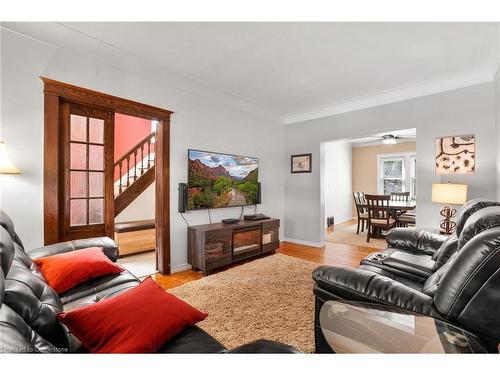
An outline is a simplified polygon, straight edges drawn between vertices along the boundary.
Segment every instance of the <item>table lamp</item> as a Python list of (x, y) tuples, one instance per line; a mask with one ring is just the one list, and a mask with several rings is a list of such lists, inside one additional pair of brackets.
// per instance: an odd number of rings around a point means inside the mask
[(440, 223), (440, 232), (448, 235), (455, 231), (456, 223), (451, 219), (455, 217), (457, 210), (449, 205), (461, 205), (467, 202), (467, 185), (463, 184), (457, 184), (447, 183), (445, 184), (432, 184), (432, 202), (446, 204), (441, 209), (440, 213), (443, 218)]
[(1, 141), (0, 142), (0, 174), (19, 174), (21, 173), (19, 169), (14, 166), (7, 155), (5, 142)]

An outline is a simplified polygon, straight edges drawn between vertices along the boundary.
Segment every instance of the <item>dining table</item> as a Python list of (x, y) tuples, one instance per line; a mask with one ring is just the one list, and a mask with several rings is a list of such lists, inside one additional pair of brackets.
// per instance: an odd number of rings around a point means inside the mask
[[(389, 206), (390, 210), (399, 211), (407, 211), (414, 210), (416, 207), (416, 200), (402, 201), (394, 200), (390, 200), (389, 202)], [(368, 206), (365, 202), (364, 204), (360, 204), (359, 206), (367, 210)]]

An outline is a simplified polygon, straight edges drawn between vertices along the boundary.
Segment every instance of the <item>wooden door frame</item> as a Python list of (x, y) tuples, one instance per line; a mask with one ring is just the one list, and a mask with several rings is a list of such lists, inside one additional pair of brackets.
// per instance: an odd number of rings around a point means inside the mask
[(62, 238), (62, 224), (64, 220), (61, 207), (64, 203), (64, 196), (59, 182), (63, 172), (62, 154), (60, 105), (62, 100), (91, 106), (105, 110), (158, 121), (156, 132), (155, 157), (155, 212), (156, 234), (156, 263), (158, 271), (163, 274), (170, 274), (170, 170), (169, 166), (170, 158), (170, 116), (173, 112), (168, 110), (117, 97), (43, 77), (40, 77), (44, 84), (44, 241), (45, 245), (60, 242)]

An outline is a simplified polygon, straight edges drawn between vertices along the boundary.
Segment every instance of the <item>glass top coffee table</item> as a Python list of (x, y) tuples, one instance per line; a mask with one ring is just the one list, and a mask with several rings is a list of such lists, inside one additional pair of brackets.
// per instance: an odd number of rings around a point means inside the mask
[(357, 302), (326, 301), (322, 307), (320, 313), (320, 326), (326, 341), (333, 351), (337, 353), (486, 353), (487, 351), (476, 336), (450, 324), (430, 317), (422, 316), (387, 308), (381, 305)]

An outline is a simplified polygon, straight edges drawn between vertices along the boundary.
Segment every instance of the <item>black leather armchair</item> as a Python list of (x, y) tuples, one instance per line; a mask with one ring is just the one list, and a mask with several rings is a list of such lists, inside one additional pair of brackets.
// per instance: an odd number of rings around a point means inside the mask
[(317, 351), (323, 351), (325, 345), (318, 319), (319, 311), (325, 300), (348, 300), (370, 302), (418, 314), (429, 316), (453, 323), (475, 334), (484, 341), (490, 350), (495, 351), (500, 339), (500, 295), (498, 291), (500, 287), (500, 206), (490, 206), (477, 211), (469, 217), (464, 224), (458, 239), (457, 250), (444, 265), (431, 274), (423, 284), (413, 283), (404, 283), (388, 271), (372, 266), (361, 266), (357, 269), (352, 268), (321, 266), (313, 272), (313, 278), (316, 284), (314, 290), (316, 297), (316, 327), (315, 331)]

